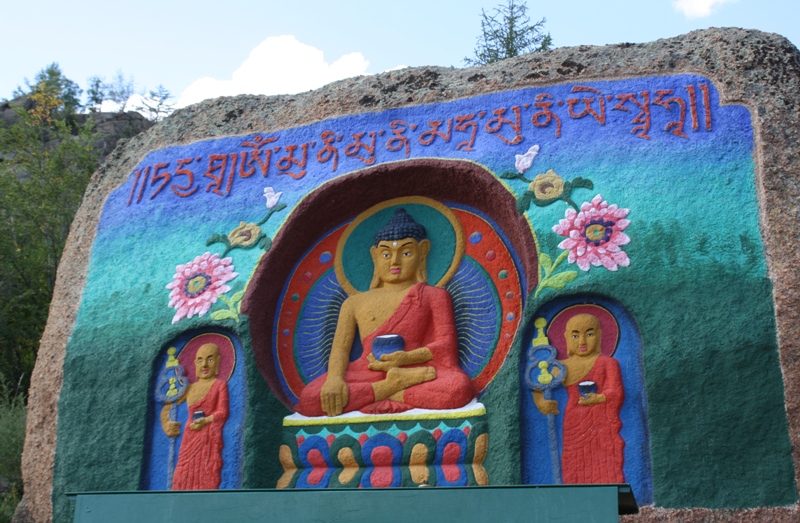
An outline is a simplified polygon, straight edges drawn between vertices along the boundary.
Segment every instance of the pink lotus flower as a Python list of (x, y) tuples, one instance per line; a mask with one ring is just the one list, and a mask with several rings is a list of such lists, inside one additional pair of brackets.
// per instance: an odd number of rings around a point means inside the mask
[(266, 199), (266, 208), (270, 209), (274, 208), (278, 203), (283, 192), (276, 193), (272, 187), (266, 187), (264, 190), (263, 195)]
[(567, 209), (565, 215), (553, 229), (557, 234), (568, 237), (557, 246), (562, 249), (569, 250), (568, 259), (569, 263), (576, 263), (581, 270), (588, 271), (591, 266), (602, 266), (611, 271), (616, 271), (619, 266), (626, 267), (630, 265), (630, 257), (619, 247), (630, 243), (630, 238), (623, 232), (631, 222), (625, 219), (630, 209), (619, 208), (616, 204), (610, 205), (598, 194), (590, 202), (584, 202), (579, 213), (571, 208)]
[(515, 167), (520, 174), (522, 174), (530, 168), (532, 164), (534, 159), (538, 154), (540, 148), (539, 145), (533, 145), (525, 154), (521, 155), (515, 155)]
[(190, 318), (195, 315), (203, 316), (217, 300), (218, 296), (232, 290), (226, 283), (239, 275), (233, 271), (232, 258), (220, 259), (219, 254), (206, 253), (196, 257), (193, 261), (177, 266), (173, 281), (166, 285), (166, 289), (171, 289), (169, 306), (177, 310), (172, 320), (173, 325), (185, 317)]

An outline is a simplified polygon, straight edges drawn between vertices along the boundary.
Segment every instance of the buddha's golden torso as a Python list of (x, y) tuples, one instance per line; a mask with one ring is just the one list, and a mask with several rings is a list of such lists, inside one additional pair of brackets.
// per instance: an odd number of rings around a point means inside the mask
[(396, 311), (408, 292), (414, 286), (412, 285), (407, 288), (398, 290), (394, 289), (376, 288), (350, 298), (359, 332), (362, 340), (368, 336), (389, 319)]

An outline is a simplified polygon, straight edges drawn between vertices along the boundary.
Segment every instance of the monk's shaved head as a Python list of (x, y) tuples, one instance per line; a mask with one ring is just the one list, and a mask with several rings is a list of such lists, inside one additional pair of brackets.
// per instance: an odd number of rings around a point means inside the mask
[(599, 354), (601, 342), (601, 333), (600, 322), (595, 316), (588, 314), (578, 314), (568, 320), (565, 331), (565, 336), (569, 355), (584, 356)]

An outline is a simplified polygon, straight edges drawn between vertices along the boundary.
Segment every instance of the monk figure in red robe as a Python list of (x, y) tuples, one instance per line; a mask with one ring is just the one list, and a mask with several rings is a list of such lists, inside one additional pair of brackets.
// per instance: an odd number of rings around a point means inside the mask
[[(195, 365), (197, 381), (189, 384), (186, 394), (180, 401), (188, 404), (188, 419), (185, 426), (179, 453), (178, 462), (174, 472), (172, 490), (218, 490), (221, 481), (223, 438), (222, 431), (229, 414), (229, 398), (226, 380), (218, 379), (220, 364), (220, 351), (217, 345), (209, 343), (198, 347), (195, 359)], [(162, 410), (161, 419), (163, 430), (168, 437), (177, 437), (180, 433), (180, 422), (169, 420), (169, 409), (172, 405), (167, 403)]]
[[(616, 359), (601, 354), (601, 332), (599, 320), (594, 316), (587, 314), (574, 315), (567, 323), (565, 334), (569, 357), (561, 362), (567, 367), (563, 383), (569, 395), (563, 419), (562, 464), (562, 480), (566, 484), (624, 483), (624, 441), (619, 434), (622, 424), (619, 413), (625, 396), (619, 364)], [(541, 390), (534, 390), (534, 402), (542, 414), (558, 414), (557, 401), (544, 399)], [(597, 392), (579, 393), (579, 384), (583, 382), (594, 382)]]
[[(342, 305), (329, 359), (328, 372), (309, 383), (302, 392), (295, 411), (306, 416), (334, 416), (353, 411), (373, 414), (401, 412), (413, 408), (436, 409), (452, 409), (464, 406), (476, 396), (469, 378), (459, 365), (458, 344), (451, 298), (447, 290), (427, 285), (426, 260), (431, 246), (424, 227), (416, 222), (404, 209), (398, 209), (387, 224), (376, 233), (370, 252), (374, 265), (374, 276), (368, 291), (347, 298)], [(402, 337), (404, 349), (375, 358), (371, 347), (377, 336), (393, 335)], [(362, 336), (363, 354), (358, 360), (349, 363), (349, 355), (356, 332)]]

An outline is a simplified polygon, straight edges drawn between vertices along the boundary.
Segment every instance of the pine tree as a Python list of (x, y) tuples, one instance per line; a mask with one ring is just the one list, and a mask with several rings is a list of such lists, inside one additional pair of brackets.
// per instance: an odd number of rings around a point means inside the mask
[(496, 7), (491, 15), (482, 10), (481, 17), (481, 34), (478, 38), (473, 58), (467, 57), (463, 60), (467, 66), (488, 64), (527, 53), (549, 50), (552, 46), (552, 40), (549, 33), (544, 33), (545, 17), (535, 23), (531, 23), (531, 19), (527, 14), (528, 8), (525, 2), (520, 2), (516, 0), (508, 0), (506, 5), (501, 4)]

